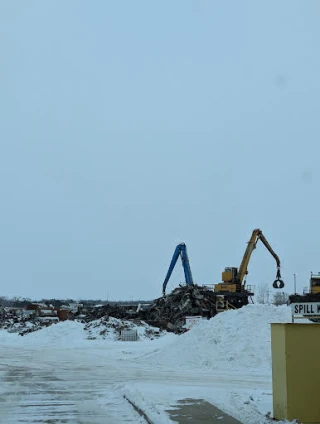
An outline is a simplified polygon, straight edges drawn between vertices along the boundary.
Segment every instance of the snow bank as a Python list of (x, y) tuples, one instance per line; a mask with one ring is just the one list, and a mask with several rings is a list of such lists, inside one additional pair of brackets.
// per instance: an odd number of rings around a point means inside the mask
[(271, 351), (270, 342), (271, 336), (270, 323), (280, 323), (291, 322), (291, 309), (287, 306), (259, 305), (249, 305), (238, 310), (232, 310), (221, 313), (209, 320), (201, 320), (188, 332), (182, 335), (172, 343), (144, 357), (145, 362), (147, 356), (149, 365), (168, 365), (200, 370), (207, 369), (249, 369), (256, 368), (260, 370), (271, 368)]
[(85, 341), (87, 337), (83, 324), (76, 321), (63, 321), (51, 325), (38, 331), (27, 334), (22, 337), (18, 337), (24, 342), (39, 344), (54, 344), (58, 342), (62, 344), (67, 346), (68, 343), (81, 342)]
[(0, 330), (0, 342), (4, 344), (16, 344), (20, 346), (40, 345), (42, 346), (55, 344), (65, 346), (77, 344), (79, 342), (84, 343), (88, 337), (84, 329), (84, 325), (75, 321), (63, 321), (65, 322), (60, 322), (41, 329), (37, 331), (25, 334), (22, 336), (17, 333), (10, 333), (4, 330)]
[[(288, 306), (249, 305), (238, 310), (231, 310), (219, 314), (210, 320), (201, 320), (188, 332), (180, 336), (170, 337), (160, 337), (155, 329), (142, 322), (127, 322), (113, 318), (96, 320), (86, 324), (75, 321), (66, 321), (51, 325), (38, 331), (20, 336), (16, 334), (10, 334), (5, 331), (0, 331), (0, 343), (17, 343), (21, 345), (58, 345), (66, 347), (86, 343), (92, 343), (92, 340), (103, 341), (118, 341), (121, 328), (134, 328), (138, 330), (139, 340), (157, 339), (154, 343), (154, 350), (136, 359), (151, 367), (159, 366), (183, 368), (189, 370), (205, 370), (209, 369), (222, 370), (256, 369), (260, 371), (269, 370), (271, 366), (270, 331), (270, 322), (291, 322), (291, 310)], [(167, 332), (161, 332), (164, 336)]]
[(9, 332), (3, 329), (0, 329), (0, 344), (10, 343), (11, 342), (15, 342), (18, 338), (19, 337), (18, 335), (13, 333), (9, 333)]
[(108, 340), (120, 340), (121, 330), (126, 329), (130, 329), (137, 330), (139, 340), (154, 339), (158, 338), (167, 332), (161, 331), (157, 328), (153, 327), (142, 321), (135, 321), (123, 320), (112, 317), (107, 316), (102, 318), (88, 322), (84, 328), (88, 333), (88, 338), (91, 340), (101, 339)]
[(134, 322), (122, 320), (111, 317), (105, 317), (100, 319), (92, 321), (88, 323), (83, 323), (76, 320), (72, 321), (63, 321), (51, 324), (50, 326), (37, 328), (37, 331), (21, 333), (11, 333), (5, 330), (0, 330), (0, 342), (9, 344), (13, 343), (21, 345), (58, 345), (66, 347), (70, 347), (85, 343), (92, 343), (93, 340), (97, 342), (108, 341), (117, 341), (121, 339), (120, 334), (122, 329), (132, 329), (137, 330), (139, 341), (155, 340), (168, 333), (150, 326), (143, 322)]
[(159, 399), (153, 400), (150, 399), (150, 396), (146, 395), (142, 392), (137, 389), (133, 389), (132, 387), (127, 386), (121, 387), (116, 390), (124, 392), (124, 396), (127, 401), (137, 407), (146, 414), (149, 419), (153, 422), (159, 424), (168, 424), (172, 423), (166, 412), (163, 411), (162, 408), (159, 408)]

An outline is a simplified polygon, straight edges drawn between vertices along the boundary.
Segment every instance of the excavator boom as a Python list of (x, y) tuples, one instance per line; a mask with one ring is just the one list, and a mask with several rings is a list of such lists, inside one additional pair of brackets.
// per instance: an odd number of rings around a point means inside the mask
[(243, 281), (245, 277), (248, 272), (247, 270), (248, 266), (251, 256), (252, 253), (255, 248), (260, 236), (262, 233), (262, 231), (258, 229), (254, 229), (252, 233), (251, 237), (249, 241), (240, 265), (237, 277), (237, 283), (242, 284)]
[(186, 283), (188, 285), (194, 285), (189, 261), (188, 257), (187, 250), (185, 243), (180, 243), (176, 248), (173, 255), (168, 271), (163, 284), (163, 295), (165, 295), (165, 293), (166, 287), (171, 275), (174, 268), (179, 257), (180, 255), (182, 262)]
[(255, 248), (258, 241), (261, 240), (269, 252), (273, 256), (276, 261), (277, 267), (276, 279), (273, 284), (274, 288), (284, 288), (284, 283), (281, 278), (280, 267), (280, 259), (273, 250), (260, 229), (254, 229), (248, 243), (239, 268), (235, 267), (226, 267), (222, 273), (222, 282), (214, 285), (214, 291), (217, 295), (221, 296), (230, 304), (237, 309), (248, 304), (254, 294), (245, 287), (245, 278), (248, 273), (248, 267), (252, 253)]
[(280, 266), (280, 260), (278, 256), (274, 251), (268, 242), (260, 229), (255, 229), (252, 233), (251, 237), (249, 241), (238, 272), (237, 279), (237, 284), (242, 284), (245, 276), (248, 272), (247, 270), (251, 255), (256, 246), (257, 243), (260, 239), (267, 249), (274, 258), (276, 260), (277, 268), (276, 280), (274, 281), (273, 286), (275, 288), (283, 288), (284, 284), (281, 279)]

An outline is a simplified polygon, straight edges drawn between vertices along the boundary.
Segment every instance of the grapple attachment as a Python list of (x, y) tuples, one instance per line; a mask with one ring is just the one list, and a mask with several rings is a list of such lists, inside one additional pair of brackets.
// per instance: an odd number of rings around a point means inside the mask
[(278, 268), (277, 271), (277, 273), (275, 281), (273, 283), (273, 287), (276, 289), (280, 289), (284, 288), (284, 283), (282, 279), (281, 280), (281, 275), (280, 268)]

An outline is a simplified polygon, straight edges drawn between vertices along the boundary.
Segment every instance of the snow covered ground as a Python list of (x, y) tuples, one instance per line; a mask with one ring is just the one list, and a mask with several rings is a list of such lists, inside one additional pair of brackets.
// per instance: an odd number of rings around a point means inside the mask
[(0, 330), (0, 353), (1, 357), (0, 374), (0, 424), (27, 423), (72, 423), (85, 424), (145, 422), (126, 400), (124, 395), (144, 410), (154, 424), (171, 423), (166, 411), (172, 408), (178, 400), (189, 398), (207, 400), (245, 424), (266, 424), (271, 422), (265, 415), (272, 412), (270, 330), (270, 322), (291, 322), (290, 308), (264, 305), (249, 305), (241, 310), (224, 312), (209, 320), (202, 320), (184, 335), (164, 334), (151, 340), (143, 325), (138, 328), (140, 339), (135, 342), (121, 342), (109, 326), (105, 332), (106, 323), (96, 323), (88, 328), (76, 321), (61, 322), (33, 333), (21, 336)]

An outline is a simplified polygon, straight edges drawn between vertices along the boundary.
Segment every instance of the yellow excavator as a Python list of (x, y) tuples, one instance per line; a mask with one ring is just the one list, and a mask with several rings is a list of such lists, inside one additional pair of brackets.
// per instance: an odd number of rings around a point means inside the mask
[(271, 247), (260, 229), (254, 229), (246, 249), (239, 268), (233, 267), (226, 267), (222, 273), (222, 282), (214, 285), (214, 292), (220, 295), (223, 295), (225, 300), (226, 300), (231, 304), (238, 308), (249, 303), (249, 298), (254, 295), (250, 291), (246, 290), (246, 277), (248, 273), (248, 265), (253, 251), (256, 247), (258, 241), (260, 240), (275, 259), (277, 267), (276, 278), (273, 284), (273, 288), (280, 289), (284, 287), (284, 283), (281, 278), (280, 265), (280, 260), (278, 256)]

